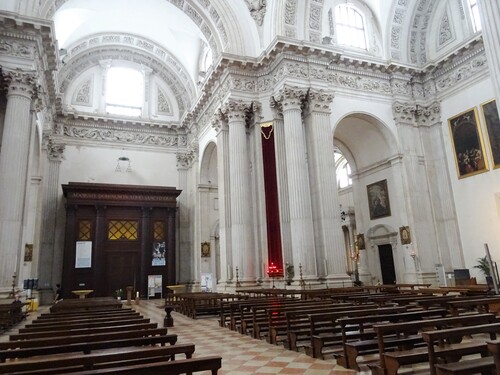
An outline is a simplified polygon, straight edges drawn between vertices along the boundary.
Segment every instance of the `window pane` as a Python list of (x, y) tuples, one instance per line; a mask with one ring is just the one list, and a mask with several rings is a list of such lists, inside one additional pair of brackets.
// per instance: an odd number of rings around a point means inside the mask
[(142, 111), (144, 84), (143, 74), (137, 70), (119, 67), (111, 67), (107, 73), (106, 102), (106, 111), (109, 113), (130, 116), (140, 116)]
[(337, 40), (339, 44), (347, 45), (356, 47), (366, 49), (366, 40), (363, 15), (348, 5), (338, 5), (335, 10), (336, 18)]

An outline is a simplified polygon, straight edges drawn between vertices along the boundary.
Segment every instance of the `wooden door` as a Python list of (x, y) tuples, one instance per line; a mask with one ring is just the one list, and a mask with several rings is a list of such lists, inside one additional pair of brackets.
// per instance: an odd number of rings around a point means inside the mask
[(134, 291), (139, 286), (140, 264), (139, 258), (137, 252), (107, 252), (106, 257), (106, 264), (105, 268), (106, 282), (102, 289), (105, 293), (106, 296), (115, 296), (115, 291), (119, 289), (123, 290), (123, 296), (126, 297), (126, 287), (130, 286), (134, 287)]

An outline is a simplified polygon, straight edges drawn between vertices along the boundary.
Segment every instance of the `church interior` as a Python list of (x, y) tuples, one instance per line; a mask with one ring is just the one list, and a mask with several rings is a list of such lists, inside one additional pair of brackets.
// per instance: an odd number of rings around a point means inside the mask
[(141, 299), (165, 298), (166, 287), (191, 292), (235, 293), (236, 289), (269, 288), (320, 289), (402, 284), (450, 287), (466, 283), (489, 284), (498, 274), (495, 261), (500, 258), (500, 122), (496, 99), (500, 99), (500, 3), (492, 0), (5, 0), (0, 4), (0, 297), (26, 296), (43, 306), (51, 306), (58, 283), (66, 300), (87, 293), (99, 298), (124, 296), (126, 290)]

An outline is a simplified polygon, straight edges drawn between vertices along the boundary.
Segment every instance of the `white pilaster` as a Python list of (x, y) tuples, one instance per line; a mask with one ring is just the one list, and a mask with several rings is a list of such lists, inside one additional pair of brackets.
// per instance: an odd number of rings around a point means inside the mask
[(311, 201), (305, 134), (301, 114), (301, 106), (306, 94), (304, 90), (285, 87), (280, 93), (278, 101), (283, 105), (285, 149), (287, 168), (291, 237), (293, 258), (296, 271), (298, 265), (302, 265), (302, 272), (305, 279), (316, 278), (316, 260)]
[(178, 266), (177, 270), (178, 279), (181, 284), (187, 283), (192, 280), (192, 272), (193, 260), (191, 256), (192, 251), (191, 249), (189, 212), (188, 199), (188, 171), (192, 161), (193, 155), (188, 152), (179, 152), (177, 155), (177, 167), (179, 178), (179, 184), (178, 188), (183, 191), (178, 198), (179, 241)]
[(219, 115), (212, 121), (212, 125), (217, 132), (217, 167), (218, 175), (219, 233), (221, 283), (226, 283), (233, 279), (233, 259), (231, 251), (231, 210), (230, 187), (230, 179), (229, 140), (227, 120), (219, 111)]
[(333, 136), (330, 124), (330, 105), (333, 99), (333, 94), (311, 89), (308, 94), (308, 105), (305, 117), (306, 131), (308, 142), (309, 167), (311, 182), (311, 193), (315, 239), (316, 257), (318, 273), (331, 277), (347, 279), (346, 267), (347, 263), (345, 244), (343, 237), (337, 186), (333, 145)]
[(35, 79), (33, 75), (19, 70), (14, 72), (5, 72), (5, 79), (8, 83), (7, 103), (5, 117), (0, 158), (0, 246), (2, 253), (0, 260), (0, 288), (11, 288), (13, 274), (18, 274), (18, 261), (22, 248), (21, 240), (23, 221), (24, 201), (27, 183), (28, 159), (30, 143), (31, 123), (31, 117), (30, 110), (34, 88)]
[(234, 265), (239, 267), (239, 280), (243, 282), (252, 283), (256, 279), (254, 251), (252, 231), (252, 220), (249, 161), (248, 150), (248, 143), (246, 131), (245, 114), (249, 106), (245, 103), (233, 101), (229, 101), (225, 106), (224, 111), (228, 118), (229, 132), (230, 174), (231, 216), (231, 229), (233, 256)]

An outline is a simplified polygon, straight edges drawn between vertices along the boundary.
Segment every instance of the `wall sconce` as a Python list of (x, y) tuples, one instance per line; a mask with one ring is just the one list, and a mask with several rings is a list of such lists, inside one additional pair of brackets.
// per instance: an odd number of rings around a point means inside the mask
[(344, 222), (346, 220), (347, 214), (342, 208), (342, 205), (340, 205), (340, 217), (342, 222)]
[(115, 172), (130, 172), (132, 171), (131, 166), (131, 162), (129, 158), (127, 157), (122, 157), (124, 156), (117, 158), (117, 164), (115, 170)]

